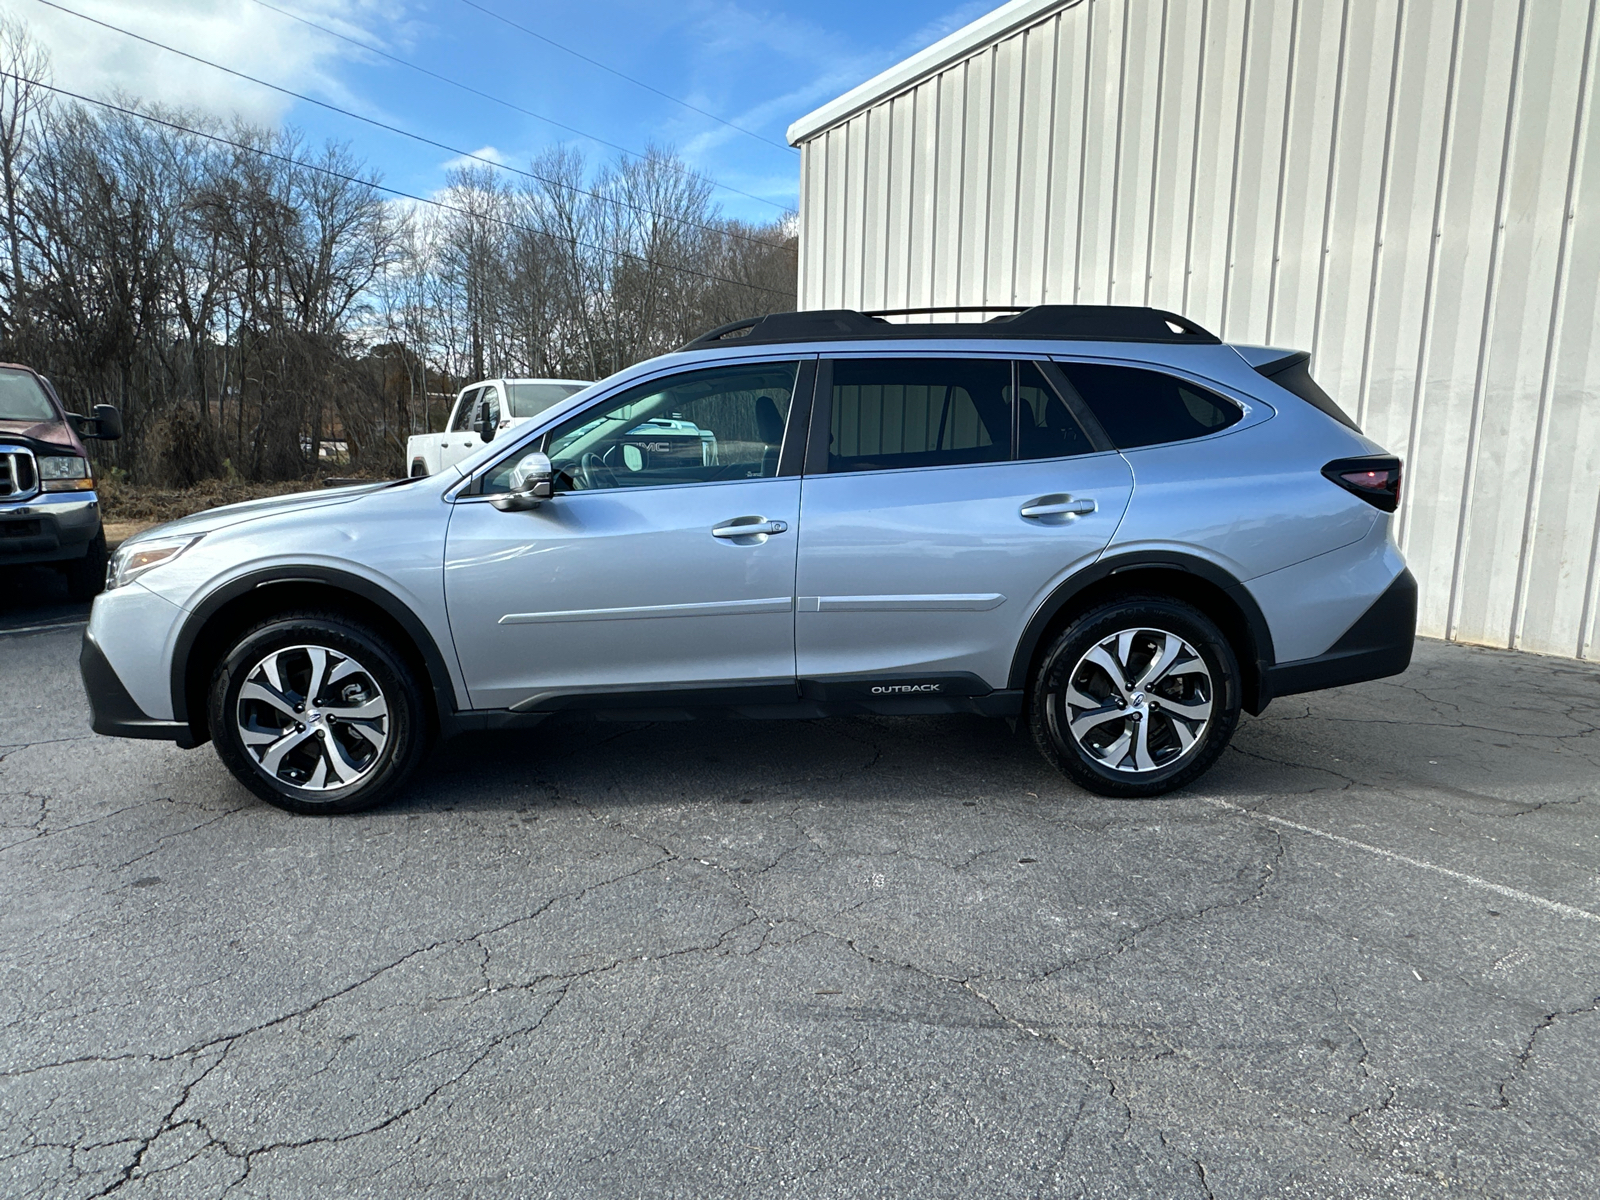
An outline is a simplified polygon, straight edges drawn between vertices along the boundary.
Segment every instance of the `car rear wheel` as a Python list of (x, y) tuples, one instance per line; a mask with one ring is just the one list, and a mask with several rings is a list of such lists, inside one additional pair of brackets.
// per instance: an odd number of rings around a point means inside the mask
[(209, 724), (220, 757), (242, 783), (271, 804), (302, 814), (335, 814), (370, 809), (392, 798), (403, 786), (427, 750), (428, 730), (421, 692), (412, 669), (380, 633), (337, 613), (296, 613), (279, 616), (244, 633), (216, 669), (209, 695)]
[(1241, 702), (1238, 664), (1230, 643), (1205, 615), (1184, 603), (1158, 597), (1132, 597), (1100, 606), (1075, 619), (1046, 650), (1030, 688), (1030, 722), (1035, 741), (1046, 758), (1083, 787), (1109, 797), (1145, 797), (1159, 795), (1189, 783), (1205, 772), (1225, 749), (1237, 724)]

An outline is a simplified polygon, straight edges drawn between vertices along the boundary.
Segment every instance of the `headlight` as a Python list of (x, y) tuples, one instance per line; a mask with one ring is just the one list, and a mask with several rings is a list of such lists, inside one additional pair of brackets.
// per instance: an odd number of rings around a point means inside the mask
[(106, 586), (108, 590), (123, 586), (149, 570), (172, 561), (201, 539), (201, 535), (185, 538), (153, 539), (126, 544), (118, 549), (112, 558), (108, 567)]
[(42, 455), (37, 460), (42, 490), (46, 492), (89, 490), (93, 488), (94, 483), (87, 459), (76, 456), (54, 455)]

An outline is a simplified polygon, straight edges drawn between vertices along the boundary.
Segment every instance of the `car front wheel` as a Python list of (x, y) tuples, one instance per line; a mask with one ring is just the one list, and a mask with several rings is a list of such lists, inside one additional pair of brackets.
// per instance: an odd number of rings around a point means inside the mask
[(1153, 797), (1187, 784), (1207, 770), (1227, 746), (1237, 724), (1241, 703), (1239, 670), (1233, 648), (1211, 620), (1187, 604), (1159, 597), (1133, 597), (1094, 608), (1073, 621), (1050, 645), (1039, 664), (1030, 691), (1030, 722), (1035, 741), (1046, 758), (1086, 789), (1113, 797)]
[(242, 783), (271, 804), (305, 815), (347, 813), (375, 807), (395, 795), (422, 759), (429, 736), (422, 695), (413, 671), (381, 634), (339, 613), (294, 613), (276, 617), (245, 632), (217, 667), (209, 694), (209, 725), (220, 757)]

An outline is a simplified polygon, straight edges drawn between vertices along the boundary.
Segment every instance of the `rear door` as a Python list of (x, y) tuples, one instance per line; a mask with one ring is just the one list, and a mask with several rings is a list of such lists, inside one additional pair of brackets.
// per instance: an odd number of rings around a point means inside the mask
[(797, 586), (796, 655), (803, 690), (822, 700), (913, 694), (977, 694), (1005, 687), (1014, 651), (1029, 617), (1061, 580), (1094, 561), (1109, 541), (1130, 499), (1133, 477), (1126, 461), (1075, 418), (1039, 363), (995, 357), (838, 357), (820, 367), (802, 498)]

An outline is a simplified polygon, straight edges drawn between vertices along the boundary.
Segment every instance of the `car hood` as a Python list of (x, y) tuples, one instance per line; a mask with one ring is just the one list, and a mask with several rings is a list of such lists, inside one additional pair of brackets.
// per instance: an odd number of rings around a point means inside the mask
[(0, 437), (19, 437), (25, 441), (58, 445), (65, 449), (75, 451), (79, 449), (71, 432), (64, 422), (56, 421), (36, 422), (24, 419), (0, 419)]
[(412, 480), (396, 480), (296, 493), (279, 497), (271, 497), (212, 508), (153, 528), (128, 539), (129, 543), (159, 537), (197, 535), (246, 522), (296, 511), (303, 512), (345, 504), (388, 488), (409, 484)]

